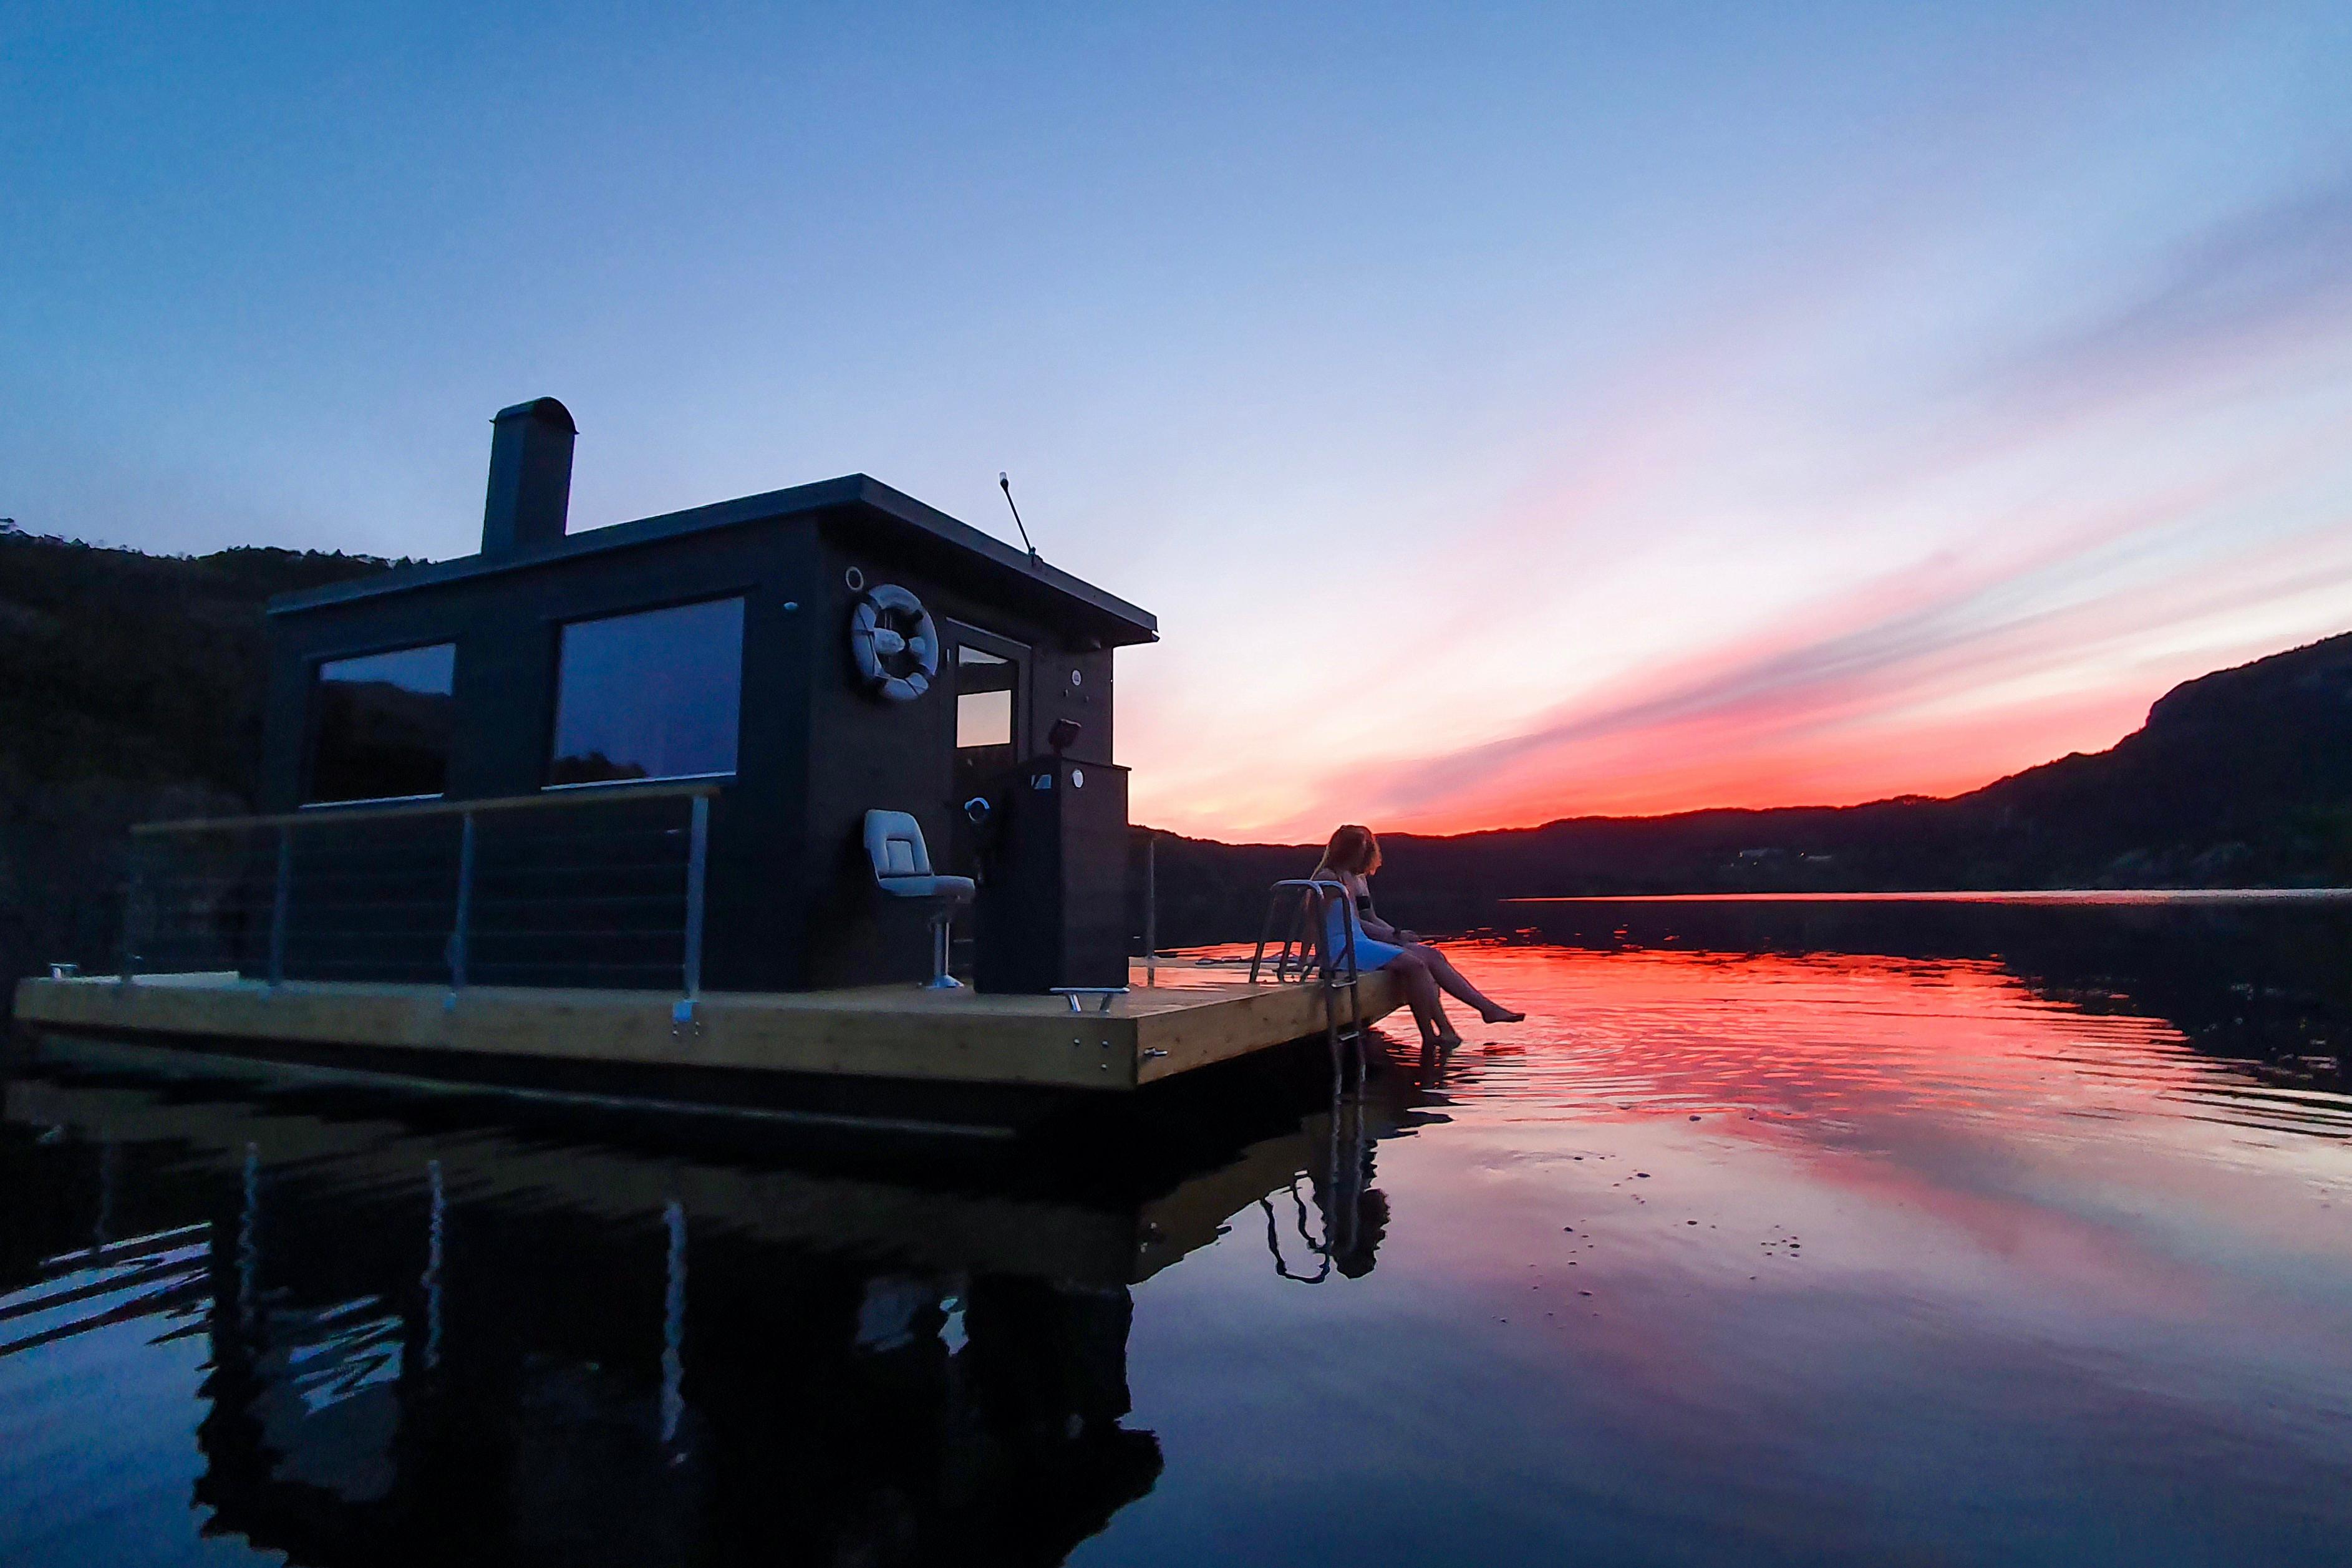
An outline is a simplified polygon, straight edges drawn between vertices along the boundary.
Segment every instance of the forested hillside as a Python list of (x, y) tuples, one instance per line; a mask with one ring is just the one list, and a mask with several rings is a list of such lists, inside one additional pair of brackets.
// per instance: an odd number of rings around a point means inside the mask
[(125, 828), (136, 819), (247, 810), (258, 756), (264, 604), (271, 595), (381, 571), (394, 563), (371, 558), (246, 547), (199, 557), (160, 557), (30, 534), (0, 528), (0, 976), (9, 980), (51, 961), (110, 963), (117, 927)]

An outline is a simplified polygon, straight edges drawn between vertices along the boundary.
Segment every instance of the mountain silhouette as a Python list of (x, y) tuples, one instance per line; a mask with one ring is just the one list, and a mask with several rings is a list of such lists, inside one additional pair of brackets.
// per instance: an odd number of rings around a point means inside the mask
[[(2352, 633), (2186, 681), (2155, 702), (2143, 727), (2104, 752), (2072, 754), (1951, 798), (1907, 796), (1845, 807), (1715, 809), (1647, 817), (1572, 816), (1526, 828), (1449, 836), (1381, 835), (1386, 864), (1377, 886), (1385, 913), (1436, 928), (1483, 922), (1496, 899), (1526, 897), (1698, 893), (2342, 885), (2352, 881)], [(1228, 845), (1138, 829), (1131, 897), (1140, 927), (1143, 838), (1154, 837), (1161, 941), (1175, 943), (1254, 937), (1270, 882), (1307, 873), (1316, 846)]]

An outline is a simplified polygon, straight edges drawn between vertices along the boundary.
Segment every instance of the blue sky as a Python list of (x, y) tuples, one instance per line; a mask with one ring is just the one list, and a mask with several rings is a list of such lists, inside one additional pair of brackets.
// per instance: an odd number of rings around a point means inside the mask
[(1224, 834), (1312, 834), (1339, 816), (1426, 827), (1960, 788), (2062, 751), (2110, 744), (2171, 681), (2352, 626), (2352, 9), (2336, 5), (708, 9), (116, 10), (0, 4), (0, 510), (30, 529), (170, 551), (263, 542), (446, 557), (475, 547), (491, 412), (529, 395), (560, 395), (581, 421), (575, 530), (858, 469), (1005, 533), (995, 473), (1008, 468), (1047, 557), (1159, 612), (1167, 641), (1121, 658), (1122, 747), (1142, 819)]

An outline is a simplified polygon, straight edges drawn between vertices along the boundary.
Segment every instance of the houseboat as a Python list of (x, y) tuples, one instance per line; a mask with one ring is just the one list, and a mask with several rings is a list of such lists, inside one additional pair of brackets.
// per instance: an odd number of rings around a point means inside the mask
[(1151, 614), (861, 474), (612, 526), (566, 531), (575, 425), (561, 402), (543, 397), (497, 415), (479, 553), (383, 572), (272, 601), (259, 816), (145, 824), (134, 830), (121, 964), (109, 975), (58, 972), (19, 984), (16, 1016), (30, 1025), (422, 1078), (460, 1077), (549, 1093), (650, 1093), (718, 1103), (792, 1103), (799, 1113), (1007, 1124), (1043, 1105), (1113, 1096), (1383, 1015), (1399, 1002), (1382, 973), (1292, 985), (1194, 969), (1180, 984), (1141, 984), (1130, 957), (1127, 772), (1113, 762), (1114, 654), (1158, 639)]

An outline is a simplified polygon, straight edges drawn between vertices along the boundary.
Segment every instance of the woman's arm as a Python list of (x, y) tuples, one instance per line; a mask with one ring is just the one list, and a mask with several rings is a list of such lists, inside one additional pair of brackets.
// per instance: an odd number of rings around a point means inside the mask
[(1356, 900), (1360, 925), (1366, 934), (1377, 940), (1403, 945), (1418, 940), (1412, 933), (1402, 931), (1378, 916), (1372, 910), (1368, 888), (1359, 880), (1350, 890)]

